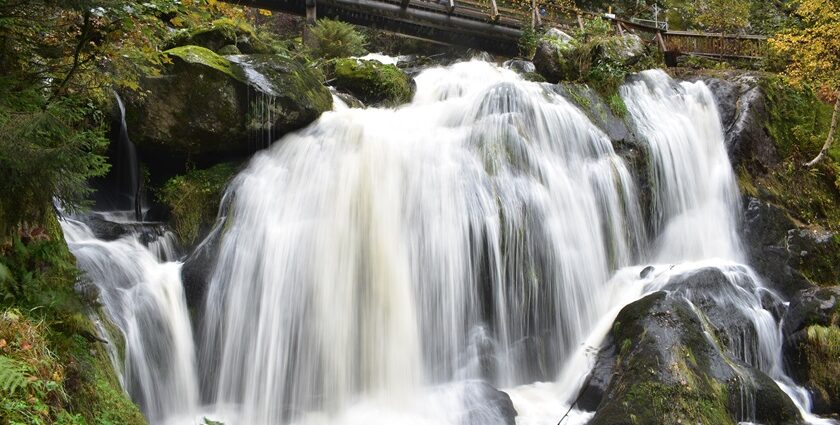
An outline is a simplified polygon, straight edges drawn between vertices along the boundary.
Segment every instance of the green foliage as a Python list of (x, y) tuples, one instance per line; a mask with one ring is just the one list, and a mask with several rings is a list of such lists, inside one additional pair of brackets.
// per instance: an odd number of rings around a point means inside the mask
[(50, 205), (54, 197), (62, 207), (71, 211), (83, 205), (89, 190), (85, 182), (91, 177), (103, 175), (109, 167), (101, 154), (107, 146), (103, 124), (104, 118), (95, 106), (75, 98), (60, 98), (48, 103), (36, 93), (28, 92), (13, 98), (0, 99), (0, 177), (3, 181), (5, 192), (0, 203), (0, 233), (7, 234), (13, 225), (25, 221), (39, 221), (45, 213), (52, 213), (43, 207)]
[(771, 137), (782, 160), (774, 169), (761, 175), (749, 176), (745, 170), (740, 170), (739, 182), (742, 189), (753, 196), (759, 196), (785, 208), (795, 219), (807, 224), (818, 224), (831, 230), (840, 230), (840, 166), (836, 165), (840, 158), (840, 147), (836, 146), (828, 153), (835, 161), (823, 161), (812, 167), (802, 167), (802, 163), (810, 159), (819, 151), (829, 128), (832, 113), (831, 107), (820, 100), (814, 92), (806, 86), (798, 87), (792, 86), (783, 78), (767, 75), (760, 80), (760, 85), (766, 96), (769, 119), (764, 128)]
[(312, 48), (312, 56), (316, 58), (325, 59), (341, 58), (361, 55), (365, 53), (365, 47), (366, 41), (363, 35), (356, 30), (354, 26), (340, 21), (325, 18), (317, 21), (315, 26), (311, 28), (311, 33), (313, 38), (314, 44)]
[(534, 56), (539, 38), (538, 34), (534, 27), (530, 25), (525, 25), (518, 41), (519, 52), (522, 57), (531, 58)]
[(223, 163), (207, 169), (193, 170), (184, 175), (176, 176), (166, 182), (159, 194), (159, 199), (171, 209), (174, 225), (174, 229), (183, 243), (188, 245), (196, 242), (199, 235), (213, 224), (216, 216), (223, 192), (227, 184), (239, 167), (235, 164)]
[(0, 355), (0, 393), (4, 393), (8, 396), (13, 395), (19, 390), (24, 390), (30, 383), (29, 379), (31, 372), (29, 366), (22, 362)]

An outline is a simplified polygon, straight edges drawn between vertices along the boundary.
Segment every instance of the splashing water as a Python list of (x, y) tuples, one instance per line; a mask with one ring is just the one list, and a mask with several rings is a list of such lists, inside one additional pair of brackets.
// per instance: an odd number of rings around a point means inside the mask
[[(635, 179), (604, 133), (549, 85), (526, 82), (511, 71), (477, 60), (427, 70), (416, 76), (417, 92), (411, 103), (395, 109), (349, 109), (342, 102), (308, 128), (288, 136), (256, 156), (230, 186), (218, 260), (207, 289), (197, 358), (178, 274), (171, 252), (142, 245), (135, 234), (110, 242), (95, 239), (85, 224), (67, 219), (62, 225), (81, 266), (102, 290), (105, 307), (127, 339), (126, 386), (154, 423), (194, 423), (205, 415), (229, 424), (510, 424), (511, 416), (488, 383), (505, 389), (517, 410), (517, 425), (555, 424), (569, 408), (592, 366), (594, 355), (620, 309), (644, 294), (664, 287), (698, 304), (709, 298), (747, 318), (728, 355), (767, 373), (789, 394), (809, 420), (807, 394), (783, 374), (780, 328), (761, 302), (770, 293), (744, 262), (737, 234), (738, 194), (713, 96), (703, 83), (676, 83), (659, 71), (644, 72), (620, 89), (630, 120), (649, 158), (653, 192), (651, 230), (656, 240), (648, 242)], [(724, 272), (727, 284), (712, 294), (686, 287), (666, 287), (671, 280), (711, 266)], [(593, 413), (573, 410), (565, 423), (585, 423)], [(654, 277), (639, 280), (639, 272), (649, 261), (659, 270)], [(205, 406), (199, 408), (198, 376)], [(751, 419), (750, 406), (744, 406), (744, 420)]]
[[(120, 362), (114, 349), (109, 353), (117, 371), (124, 371), (121, 382), (152, 423), (159, 421), (174, 413), (196, 408), (198, 404), (198, 389), (195, 362), (195, 348), (180, 277), (180, 264), (166, 261), (173, 259), (175, 250), (171, 232), (166, 232), (144, 246), (141, 241), (150, 237), (148, 233), (133, 231), (114, 241), (104, 241), (97, 238), (87, 224), (67, 217), (61, 223), (69, 248), (76, 258), (79, 266), (100, 290), (100, 299), (108, 316), (124, 336), (124, 362)], [(96, 320), (97, 327), (109, 341), (108, 346), (115, 347), (119, 344), (102, 323)], [(108, 214), (107, 219), (118, 221), (121, 217)]]

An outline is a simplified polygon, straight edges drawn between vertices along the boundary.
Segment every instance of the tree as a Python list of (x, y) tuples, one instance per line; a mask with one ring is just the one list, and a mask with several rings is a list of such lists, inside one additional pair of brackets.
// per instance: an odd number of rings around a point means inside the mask
[(834, 109), (828, 134), (824, 145), (816, 157), (804, 165), (811, 167), (823, 159), (831, 147), (836, 131), (840, 109), (840, 0), (800, 0), (796, 13), (801, 18), (801, 25), (786, 30), (771, 38), (769, 42), (773, 50), (787, 60), (785, 73), (794, 85), (810, 84), (817, 88), (822, 97), (834, 103)]

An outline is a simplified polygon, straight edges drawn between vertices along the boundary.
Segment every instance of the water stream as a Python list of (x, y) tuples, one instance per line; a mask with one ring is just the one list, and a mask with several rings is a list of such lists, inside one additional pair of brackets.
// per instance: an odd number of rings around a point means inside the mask
[[(107, 312), (126, 337), (125, 386), (154, 423), (200, 423), (204, 416), (231, 424), (505, 424), (505, 417), (486, 383), (508, 392), (518, 413), (517, 424), (556, 424), (590, 372), (597, 350), (621, 307), (647, 293), (664, 287), (672, 276), (711, 266), (724, 270), (733, 289), (717, 300), (747, 316), (757, 335), (731, 354), (774, 378), (808, 416), (808, 397), (783, 373), (779, 325), (762, 305), (760, 295), (769, 291), (746, 265), (737, 234), (738, 190), (723, 144), (723, 132), (712, 94), (703, 83), (676, 83), (660, 71), (643, 72), (620, 89), (633, 126), (650, 157), (652, 211), (642, 211), (636, 179), (604, 133), (580, 110), (549, 86), (523, 81), (516, 73), (483, 61), (476, 60), (424, 71), (416, 77), (417, 93), (411, 103), (395, 109), (337, 107), (312, 125), (259, 152), (227, 188), (229, 203), (217, 262), (209, 283), (201, 323), (190, 324), (179, 276), (180, 264), (139, 232), (108, 242), (96, 238), (84, 222), (64, 220), (65, 234), (82, 267), (102, 291)], [(585, 423), (593, 413), (573, 410), (566, 423)], [(661, 271), (641, 280), (638, 272), (649, 263)]]

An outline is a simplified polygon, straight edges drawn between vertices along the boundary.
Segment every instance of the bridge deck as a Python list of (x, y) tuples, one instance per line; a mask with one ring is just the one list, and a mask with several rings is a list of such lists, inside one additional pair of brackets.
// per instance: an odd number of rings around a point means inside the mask
[[(319, 17), (329, 17), (364, 26), (368, 26), (443, 43), (476, 48), (495, 53), (514, 55), (518, 54), (518, 41), (525, 25), (531, 25), (533, 11), (509, 0), (252, 0), (224, 0), (232, 3), (302, 15), (306, 15), (307, 1), (317, 2), (317, 13)], [(650, 41), (656, 43), (661, 50), (675, 55), (686, 54), (725, 58), (754, 59), (765, 57), (767, 53), (766, 37), (750, 35), (734, 35), (675, 31), (609, 16), (608, 20), (621, 29), (627, 29), (652, 35)], [(535, 18), (545, 24), (569, 28), (580, 25), (580, 15), (605, 16), (596, 13), (556, 7), (550, 4), (540, 4), (541, 13)]]

